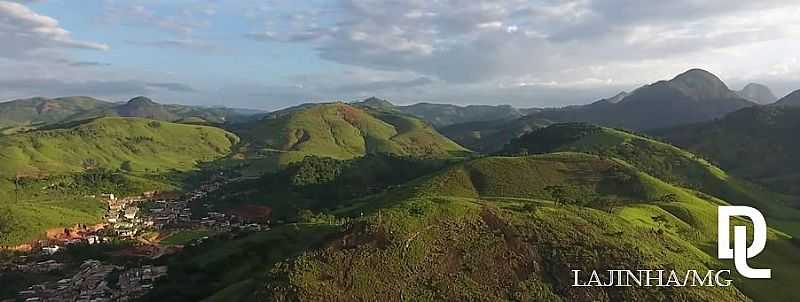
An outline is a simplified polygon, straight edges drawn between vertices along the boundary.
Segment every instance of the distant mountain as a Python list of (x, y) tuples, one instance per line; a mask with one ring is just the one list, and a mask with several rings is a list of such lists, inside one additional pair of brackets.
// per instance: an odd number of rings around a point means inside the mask
[(136, 117), (167, 121), (177, 121), (190, 119), (197, 120), (202, 120), (208, 123), (217, 124), (246, 121), (253, 116), (262, 116), (265, 112), (256, 110), (216, 107), (207, 107), (180, 105), (168, 105), (160, 104), (146, 97), (136, 97), (125, 103), (114, 103), (103, 101), (88, 97), (69, 97), (49, 99), (49, 98), (36, 98), (17, 100), (0, 103), (0, 133), (13, 133), (15, 128), (35, 128), (40, 126), (58, 123), (76, 121), (108, 116), (127, 117)]
[(111, 107), (112, 103), (88, 97), (77, 96), (75, 97), (49, 98), (38, 97), (27, 99), (23, 99), (0, 103), (0, 128), (6, 127), (25, 126), (44, 124), (62, 121), (72, 116), (83, 112)]
[(354, 103), (352, 105), (382, 110), (394, 110), (413, 115), (429, 122), (437, 127), (442, 127), (461, 123), (480, 122), (484, 122), (500, 120), (511, 120), (526, 115), (526, 113), (536, 109), (518, 109), (508, 105), (476, 105), (462, 106), (447, 104), (424, 103), (402, 106), (395, 105), (388, 101), (378, 98), (372, 97), (363, 101)]
[(763, 106), (743, 109), (715, 121), (653, 131), (653, 134), (664, 138), (670, 142), (708, 157), (719, 163), (721, 167), (735, 174), (765, 185), (775, 190), (800, 195), (800, 189), (797, 185), (800, 181), (800, 156), (800, 143), (797, 139), (797, 133), (800, 133), (800, 107), (791, 107)]
[(262, 120), (239, 125), (234, 128), (249, 145), (251, 154), (256, 152), (274, 165), (282, 165), (302, 159), (306, 156), (311, 155), (341, 159), (349, 159), (372, 153), (387, 153), (399, 155), (428, 156), (446, 156), (469, 151), (440, 134), (429, 124), (417, 118), (395, 111), (383, 111), (336, 102), (338, 103), (312, 104), (297, 107), (266, 117)]
[(619, 103), (621, 101), (626, 97), (630, 95), (630, 93), (623, 91), (610, 98), (606, 99), (605, 100), (610, 103), (615, 104)]
[(381, 99), (375, 97), (371, 97), (359, 102), (353, 103), (353, 105), (367, 107), (375, 109), (384, 110), (390, 110), (397, 109), (395, 105), (387, 100)]
[(513, 139), (539, 128), (552, 124), (552, 121), (537, 118), (534, 116), (526, 116), (511, 120), (500, 120), (472, 122), (451, 125), (439, 128), (441, 133), (463, 146), (475, 151), (483, 153), (490, 153), (499, 151), (508, 143)]
[(124, 104), (112, 108), (111, 112), (116, 115), (123, 117), (137, 117), (160, 120), (170, 121), (180, 119), (177, 115), (171, 112), (163, 105), (156, 103), (150, 99), (145, 97), (136, 97)]
[(78, 120), (105, 116), (136, 117), (167, 121), (177, 121), (192, 118), (205, 120), (206, 122), (219, 124), (233, 121), (246, 120), (249, 115), (259, 111), (246, 111), (243, 115), (241, 109), (237, 109), (214, 107), (205, 107), (169, 104), (160, 104), (146, 97), (141, 96), (132, 99), (125, 103), (118, 103), (110, 107), (87, 111), (72, 117), (71, 120)]
[(711, 120), (742, 108), (758, 105), (742, 98), (732, 91), (718, 78), (709, 72), (698, 69), (692, 69), (668, 81), (661, 81), (639, 88), (616, 103), (606, 100), (601, 100), (588, 105), (556, 109), (543, 110), (531, 115), (538, 118), (558, 122), (585, 122), (607, 126), (620, 127), (639, 130), (661, 128)]
[(800, 107), (800, 90), (797, 90), (793, 92), (782, 98), (775, 103), (773, 104), (776, 106), (783, 106)]
[(736, 93), (743, 98), (762, 105), (774, 103), (778, 99), (767, 86), (761, 84), (755, 83), (749, 83), (741, 90)]

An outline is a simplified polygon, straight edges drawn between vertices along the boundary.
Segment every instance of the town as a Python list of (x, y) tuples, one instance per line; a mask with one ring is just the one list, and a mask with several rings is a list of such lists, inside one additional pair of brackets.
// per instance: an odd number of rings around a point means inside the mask
[(104, 222), (95, 226), (80, 225), (48, 233), (48, 238), (31, 243), (27, 254), (19, 257), (12, 266), (0, 267), (0, 271), (66, 275), (75, 271), (72, 275), (56, 281), (48, 281), (32, 285), (17, 293), (18, 301), (126, 301), (143, 295), (153, 288), (153, 282), (167, 274), (167, 266), (137, 265), (128, 267), (85, 258), (81, 264), (59, 262), (59, 254), (74, 248), (98, 246), (115, 246), (108, 251), (111, 255), (151, 260), (180, 251), (186, 245), (197, 245), (213, 236), (234, 232), (257, 232), (269, 230), (271, 208), (251, 205), (224, 212), (216, 211), (212, 204), (203, 200), (208, 194), (235, 180), (216, 181), (199, 186), (196, 190), (183, 194), (168, 192), (146, 192), (138, 196), (119, 197), (112, 193), (104, 193), (94, 197), (103, 200), (107, 206)]

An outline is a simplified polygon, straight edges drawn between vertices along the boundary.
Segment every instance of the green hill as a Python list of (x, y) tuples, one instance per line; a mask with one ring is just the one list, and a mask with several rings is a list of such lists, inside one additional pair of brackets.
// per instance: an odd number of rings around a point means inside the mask
[(524, 116), (526, 112), (532, 109), (518, 109), (508, 105), (473, 105), (463, 106), (448, 104), (424, 103), (418, 103), (410, 105), (395, 105), (388, 101), (373, 97), (352, 104), (356, 106), (370, 108), (385, 111), (396, 111), (415, 116), (428, 122), (437, 127), (443, 127), (455, 124), (477, 122), (483, 122), (499, 120), (512, 120)]
[(137, 118), (102, 118), (71, 125), (65, 128), (35, 131), (8, 136), (0, 137), (0, 175), (8, 177), (19, 175), (47, 175), (81, 171), (89, 160), (95, 165), (112, 169), (118, 168), (125, 162), (131, 162), (133, 171), (153, 170), (184, 169), (193, 168), (198, 160), (211, 160), (227, 153), (237, 141), (236, 136), (218, 128), (176, 124)]
[(511, 120), (499, 120), (479, 122), (471, 122), (451, 125), (443, 127), (439, 129), (441, 133), (459, 144), (477, 152), (490, 153), (500, 151), (508, 143), (513, 139), (539, 128), (552, 124), (552, 122), (547, 120), (539, 119), (534, 116), (526, 116)]
[(84, 197), (110, 191), (119, 195), (134, 194), (170, 185), (160, 180), (154, 181), (149, 177), (195, 169), (199, 161), (208, 161), (225, 156), (238, 141), (236, 136), (219, 128), (178, 124), (135, 118), (101, 118), (40, 130), (0, 137), (0, 218), (4, 223), (0, 245), (17, 244), (41, 234), (47, 228), (98, 221), (103, 213), (103, 209), (98, 200)]
[[(715, 261), (716, 225), (716, 207), (724, 202), (693, 191), (667, 184), (621, 161), (573, 152), (513, 158), (491, 157), (460, 164), (422, 180), (409, 188), (412, 198), (376, 209), (360, 224), (356, 224), (318, 250), (306, 253), (273, 269), (268, 276), (269, 283), (260, 295), (269, 299), (287, 298), (308, 301), (408, 296), (423, 300), (512, 300), (516, 298), (534, 301), (747, 301), (735, 288), (674, 288), (667, 290), (644, 290), (628, 288), (571, 288), (571, 269), (589, 270), (634, 267), (652, 267), (677, 270), (719, 268), (729, 265)], [(792, 299), (794, 293), (767, 292), (757, 284), (738, 279), (736, 284), (749, 296), (763, 301)], [(789, 245), (786, 235), (773, 231), (769, 235), (770, 257), (798, 249)], [(774, 283), (790, 284), (794, 277), (793, 268), (781, 267), (777, 260), (766, 260), (775, 270)], [(554, 193), (553, 187), (562, 187), (563, 193)], [(671, 201), (663, 201), (663, 196), (675, 196)]]
[(93, 118), (114, 116), (121, 117), (135, 117), (152, 119), (164, 121), (177, 121), (189, 119), (201, 119), (208, 122), (222, 124), (220, 123), (233, 122), (247, 120), (250, 115), (257, 114), (257, 111), (242, 113), (239, 110), (227, 108), (215, 108), (167, 104), (160, 104), (148, 98), (140, 96), (132, 99), (127, 102), (114, 104), (112, 106), (91, 110), (87, 110), (70, 117), (68, 120), (74, 121)]
[(622, 159), (642, 171), (669, 183), (709, 194), (734, 204), (752, 205), (760, 209), (773, 220), (770, 225), (795, 235), (800, 235), (800, 211), (792, 206), (794, 199), (790, 196), (774, 193), (752, 183), (732, 176), (699, 156), (676, 147), (650, 138), (619, 130), (578, 123), (558, 124), (532, 132), (512, 142), (506, 149), (506, 153), (545, 153), (567, 151), (591, 153), (605, 157)]
[(428, 124), (416, 118), (394, 112), (386, 112), (356, 107), (342, 103), (331, 103), (307, 106), (252, 123), (239, 125), (235, 130), (249, 146), (247, 152), (262, 156), (274, 166), (282, 166), (311, 155), (341, 159), (349, 159), (372, 153), (386, 153), (398, 155), (441, 157), (468, 153), (468, 151), (440, 134)]
[(0, 129), (21, 126), (27, 126), (52, 123), (61, 121), (79, 113), (91, 110), (95, 110), (112, 106), (112, 103), (102, 101), (88, 97), (71, 97), (53, 98), (37, 98), (23, 99), (0, 103)]
[[(688, 269), (720, 269), (731, 265), (715, 260), (716, 207), (725, 202), (701, 193), (672, 185), (640, 171), (620, 160), (579, 153), (557, 153), (522, 157), (489, 157), (458, 164), (394, 189), (390, 192), (358, 200), (356, 206), (336, 210), (331, 213), (346, 220), (344, 224), (335, 223), (336, 219), (279, 226), (267, 233), (252, 235), (232, 242), (215, 241), (170, 260), (171, 274), (152, 295), (153, 299), (167, 297), (172, 301), (189, 301), (207, 298), (214, 301), (279, 300), (300, 301), (375, 300), (405, 297), (423, 301), (488, 301), (509, 300), (532, 301), (748, 301), (746, 295), (760, 301), (789, 300), (797, 296), (790, 292), (771, 291), (759, 284), (736, 278), (735, 287), (637, 288), (571, 288), (571, 269), (598, 270), (619, 268)], [(760, 265), (774, 268), (772, 284), (791, 285), (797, 263), (778, 265), (777, 255), (797, 251), (788, 242), (788, 236), (771, 230), (765, 256), (756, 259)], [(199, 288), (186, 282), (187, 278), (210, 285)]]
[(800, 151), (800, 144), (796, 139), (800, 126), (800, 108), (787, 106), (783, 107), (770, 107), (749, 108), (738, 111), (718, 120), (711, 122), (668, 129), (653, 131), (653, 135), (659, 136), (677, 145), (711, 158), (726, 170), (735, 175), (754, 181), (777, 191), (800, 195), (800, 186), (797, 185), (800, 180), (800, 159), (797, 155)]
[(38, 97), (34, 98), (16, 100), (0, 103), (0, 134), (10, 134), (49, 125), (67, 122), (71, 122), (102, 117), (136, 117), (168, 121), (174, 121), (197, 118), (211, 123), (220, 124), (230, 122), (240, 122), (249, 120), (251, 116), (258, 115), (264, 113), (256, 110), (245, 110), (229, 108), (176, 105), (166, 105), (157, 103), (146, 97), (136, 97), (125, 103), (114, 103), (103, 101), (88, 97), (78, 97), (46, 98)]

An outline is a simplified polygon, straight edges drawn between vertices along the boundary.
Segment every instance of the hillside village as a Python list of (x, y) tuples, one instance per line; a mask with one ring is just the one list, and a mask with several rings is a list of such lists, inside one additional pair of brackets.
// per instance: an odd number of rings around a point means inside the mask
[[(122, 250), (109, 250), (113, 255), (149, 259), (156, 259), (162, 256), (180, 251), (183, 245), (161, 244), (161, 234), (172, 235), (194, 230), (205, 230), (202, 237), (191, 238), (185, 245), (196, 245), (213, 236), (234, 232), (253, 232), (269, 230), (268, 209), (266, 215), (257, 215), (254, 219), (247, 210), (228, 213), (213, 212), (213, 205), (202, 201), (208, 194), (217, 190), (226, 184), (240, 180), (239, 179), (216, 181), (201, 185), (196, 190), (183, 194), (146, 192), (139, 196), (119, 197), (112, 193), (105, 193), (95, 197), (105, 201), (107, 208), (104, 223), (94, 226), (77, 225), (57, 234), (50, 234), (48, 239), (35, 241), (30, 246), (32, 253), (38, 249), (38, 253), (20, 256), (11, 267), (0, 267), (0, 271), (49, 274), (66, 272), (72, 264), (59, 261), (61, 253), (78, 246), (101, 246), (116, 242), (128, 242), (132, 243)], [(150, 265), (127, 267), (90, 259), (83, 262), (71, 277), (33, 285), (17, 293), (17, 298), (23, 301), (130, 301), (147, 293), (153, 286), (154, 281), (167, 275), (167, 267)], [(119, 280), (110, 284), (108, 278), (113, 275)], [(192, 206), (199, 207), (202, 211), (193, 211)]]

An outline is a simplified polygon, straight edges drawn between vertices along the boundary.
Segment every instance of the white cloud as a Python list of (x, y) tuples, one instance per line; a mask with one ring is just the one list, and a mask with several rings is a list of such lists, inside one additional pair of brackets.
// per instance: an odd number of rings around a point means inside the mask
[[(643, 73), (670, 76), (691, 63), (700, 62), (702, 66), (716, 67), (718, 60), (704, 60), (709, 56), (717, 56), (741, 47), (779, 39), (800, 38), (800, 31), (795, 20), (800, 3), (786, 0), (742, 1), (719, 0), (707, 1), (685, 0), (666, 1), (586, 0), (563, 1), (557, 0), (528, 1), (518, 0), (480, 1), (417, 1), (393, 2), (362, 0), (343, 0), (331, 5), (326, 12), (305, 16), (301, 24), (268, 23), (260, 37), (268, 40), (310, 44), (317, 49), (321, 58), (344, 64), (386, 71), (411, 72), (421, 76), (438, 78), (447, 83), (481, 84), (498, 83), (519, 83), (521, 79), (537, 78), (546, 83), (585, 85), (587, 79), (601, 79), (591, 83), (611, 85), (654, 79), (628, 74), (636, 64), (655, 67), (655, 71), (635, 70)], [(272, 15), (270, 21), (280, 17)]]
[(107, 44), (77, 40), (73, 38), (70, 32), (60, 26), (57, 20), (47, 16), (38, 14), (22, 4), (0, 0), (0, 41), (4, 44), (0, 48), (0, 56), (8, 58), (20, 58), (32, 56), (38, 51), (62, 48), (75, 48), (97, 50), (106, 50), (110, 48)]

